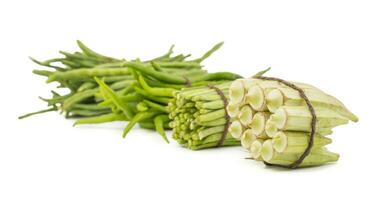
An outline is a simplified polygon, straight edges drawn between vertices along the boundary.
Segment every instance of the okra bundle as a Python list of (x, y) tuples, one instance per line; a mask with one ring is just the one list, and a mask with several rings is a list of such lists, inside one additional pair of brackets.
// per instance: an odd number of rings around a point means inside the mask
[(74, 125), (85, 124), (92, 124), (116, 121), (129, 121), (123, 133), (124, 138), (134, 125), (138, 123), (142, 128), (155, 129), (168, 141), (164, 131), (165, 128), (169, 129), (169, 122), (167, 105), (173, 97), (173, 93), (183, 88), (211, 84), (215, 84), (239, 78), (241, 76), (227, 72), (208, 73), (201, 63), (224, 44), (219, 42), (202, 56), (196, 59), (186, 60), (190, 55), (179, 54), (173, 57), (173, 45), (166, 54), (147, 61), (142, 61), (138, 59), (131, 60), (117, 59), (99, 54), (90, 49), (81, 42), (77, 41), (81, 52), (69, 53), (60, 51), (66, 57), (52, 59), (42, 62), (31, 59), (40, 65), (50, 68), (52, 70), (34, 70), (33, 73), (48, 77), (47, 83), (58, 82), (61, 88), (69, 89), (69, 93), (62, 95), (52, 90), (53, 98), (49, 99), (42, 98), (51, 108), (22, 116), (21, 118), (40, 113), (57, 110), (61, 110), (68, 117), (82, 117), (76, 121)]
[(170, 125), (173, 129), (173, 133), (172, 137), (180, 144), (190, 149), (195, 150), (220, 146), (225, 146), (240, 145), (240, 142), (234, 138), (229, 134), (225, 134), (229, 124), (229, 118), (226, 118), (226, 110), (225, 105), (228, 98), (228, 93), (231, 82), (227, 82), (222, 84), (212, 85), (207, 85), (199, 87), (182, 89), (180, 92), (176, 92), (173, 99), (169, 104), (168, 108), (169, 112), (169, 116), (172, 121)]
[(261, 76), (269, 69), (260, 72), (252, 78), (242, 79), (239, 75), (227, 72), (208, 73), (200, 63), (221, 47), (222, 43), (216, 45), (198, 59), (186, 60), (190, 55), (180, 54), (172, 57), (173, 45), (165, 55), (147, 61), (118, 59), (97, 53), (78, 41), (80, 52), (69, 53), (61, 51), (64, 57), (47, 60), (42, 62), (32, 59), (36, 63), (51, 70), (33, 70), (34, 74), (48, 77), (47, 82), (58, 82), (58, 88), (68, 89), (68, 93), (62, 94), (54, 90), (50, 99), (40, 98), (48, 104), (48, 109), (21, 116), (22, 118), (35, 114), (59, 110), (67, 117), (81, 117), (74, 124), (92, 124), (116, 121), (129, 121), (124, 130), (123, 137), (138, 123), (142, 128), (154, 129), (168, 142), (165, 129), (173, 129), (173, 138), (182, 145), (193, 150), (223, 146), (241, 145), (249, 151), (252, 159), (263, 161), (265, 164), (291, 168), (320, 165), (338, 160), (339, 155), (327, 150), (325, 146), (332, 142), (328, 135), (332, 134), (334, 127), (345, 124), (350, 120), (355, 122), (359, 119), (352, 113), (336, 98), (309, 84), (285, 81), (281, 79)]
[(326, 145), (333, 141), (326, 136), (331, 134), (334, 127), (348, 123), (349, 120), (356, 122), (358, 118), (345, 107), (344, 104), (334, 97), (311, 85), (302, 83), (292, 82), (288, 82), (277, 78), (273, 78), (258, 76), (258, 77), (246, 79), (239, 79), (233, 82), (229, 89), (229, 102), (227, 106), (227, 113), (232, 118), (232, 122), (228, 130), (232, 137), (241, 141), (241, 145), (250, 152), (250, 158), (262, 161), (266, 164), (292, 168), (320, 165), (338, 160), (339, 155), (326, 149)]

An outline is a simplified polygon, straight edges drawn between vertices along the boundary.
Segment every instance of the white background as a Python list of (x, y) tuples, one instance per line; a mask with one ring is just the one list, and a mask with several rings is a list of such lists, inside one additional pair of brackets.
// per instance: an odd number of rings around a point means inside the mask
[[(225, 3), (217, 1), (84, 1), (21, 1), (13, 0), (0, 2), (0, 24), (1, 86), (0, 173), (0, 199), (218, 199), (375, 199), (375, 120), (376, 15), (374, 1), (332, 1), (328, 0), (304, 1), (229, 1)], [(49, 96), (49, 91), (44, 79), (31, 74), (31, 70), (38, 67), (28, 59), (28, 55), (44, 60), (58, 55), (58, 50), (75, 51), (75, 39), (80, 39), (93, 48), (111, 56), (131, 58), (138, 57), (145, 59), (165, 53), (170, 44), (176, 44), (176, 51), (189, 53), (198, 56), (216, 42), (225, 41), (223, 48), (204, 63), (210, 71), (228, 70), (248, 76), (271, 65), (272, 69), (268, 75), (310, 83), (339, 98), (355, 113), (360, 117), (360, 122), (337, 128), (332, 138), (334, 142), (329, 148), (342, 156), (338, 163), (321, 167), (289, 171), (269, 168), (253, 161), (244, 159), (247, 155), (240, 147), (206, 150), (194, 152), (180, 147), (173, 141), (168, 145), (154, 132), (134, 129), (124, 141), (120, 135), (125, 124), (120, 123), (100, 126), (71, 127), (72, 122), (55, 113), (46, 114), (19, 121), (16, 117), (25, 112), (37, 110), (45, 106), (36, 96)]]

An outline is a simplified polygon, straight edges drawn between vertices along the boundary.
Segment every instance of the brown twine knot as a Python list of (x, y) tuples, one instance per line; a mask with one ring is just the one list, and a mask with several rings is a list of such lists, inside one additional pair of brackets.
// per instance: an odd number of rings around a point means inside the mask
[(186, 81), (185, 84), (187, 87), (191, 87), (192, 85), (191, 81), (185, 76), (182, 76), (185, 80)]
[(228, 113), (226, 108), (228, 104), (228, 101), (224, 93), (218, 88), (212, 85), (207, 85), (210, 89), (214, 89), (216, 92), (220, 97), (223, 102), (225, 110), (225, 117), (226, 121), (224, 129), (224, 132), (222, 134), (220, 139), (217, 144), (217, 147), (223, 146), (224, 141), (228, 133), (228, 129), (230, 124), (230, 117)]

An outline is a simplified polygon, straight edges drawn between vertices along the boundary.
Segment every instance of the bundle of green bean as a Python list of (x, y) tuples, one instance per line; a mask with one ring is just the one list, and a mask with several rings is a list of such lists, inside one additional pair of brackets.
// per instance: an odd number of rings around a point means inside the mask
[[(33, 115), (50, 111), (55, 111), (59, 109), (64, 112), (66, 117), (88, 117), (112, 113), (108, 107), (102, 107), (97, 105), (102, 99), (96, 95), (99, 91), (98, 85), (94, 79), (94, 77), (100, 78), (114, 90), (121, 94), (127, 91), (126, 88), (134, 83), (135, 81), (128, 68), (123, 66), (124, 59), (118, 59), (102, 55), (90, 49), (81, 42), (77, 41), (78, 46), (82, 52), (69, 53), (64, 51), (59, 51), (65, 57), (50, 59), (42, 62), (35, 59), (31, 58), (34, 62), (42, 66), (49, 68), (51, 70), (33, 70), (33, 73), (39, 75), (47, 77), (49, 82), (57, 82), (59, 85), (57, 89), (65, 88), (70, 91), (66, 94), (62, 95), (55, 91), (51, 91), (53, 97), (49, 99), (45, 98), (40, 98), (44, 101), (48, 103), (49, 109), (43, 110), (27, 114), (20, 117), (23, 118)], [(201, 67), (199, 63), (220, 47), (222, 42), (214, 47), (211, 51), (204, 56), (189, 63), (184, 60), (190, 55), (180, 54), (176, 56), (171, 56), (173, 52), (173, 45), (166, 54), (142, 63), (149, 63), (154, 62), (154, 65), (173, 74), (180, 73), (207, 73)], [(136, 62), (142, 62), (137, 59)]]
[[(201, 86), (202, 87), (189, 88), (183, 89), (174, 95), (174, 99), (169, 104), (168, 109), (170, 112), (169, 116), (172, 121), (170, 126), (173, 128), (173, 138), (182, 145), (190, 149), (195, 150), (219, 146), (225, 146), (240, 145), (239, 141), (233, 138), (230, 134), (224, 135), (227, 120), (225, 116), (225, 103), (219, 93), (213, 87)], [(224, 94), (224, 97), (228, 98), (228, 92), (231, 82), (227, 82), (221, 84), (213, 85)]]
[[(232, 73), (226, 72), (208, 73), (204, 71), (193, 70), (195, 73), (188, 73), (191, 71), (179, 71), (179, 73), (169, 70), (165, 70), (152, 62), (151, 66), (148, 64), (132, 62), (123, 62), (123, 66), (128, 68), (131, 71), (136, 82), (130, 86), (126, 88), (126, 92), (119, 94), (114, 91), (101, 80), (97, 79), (104, 101), (98, 105), (103, 106), (111, 106), (113, 112), (112, 116), (122, 117), (130, 120), (123, 132), (123, 138), (137, 122), (141, 127), (146, 128), (156, 129), (159, 134), (168, 142), (164, 128), (171, 128), (169, 125), (170, 120), (168, 116), (169, 112), (167, 105), (173, 100), (173, 96), (182, 89), (188, 87), (200, 86), (210, 84), (216, 84), (236, 79), (241, 76)], [(104, 122), (102, 116), (79, 120), (75, 124)], [(132, 101), (135, 109), (128, 107)]]
[[(248, 150), (252, 159), (264, 161), (267, 164), (290, 167), (300, 167), (321, 165), (330, 162), (338, 161), (339, 155), (329, 151), (324, 146), (330, 144), (332, 140), (326, 136), (331, 134), (333, 128), (339, 125), (345, 124), (350, 120), (355, 122), (359, 119), (352, 113), (338, 100), (315, 87), (304, 83), (292, 83), (293, 86), (282, 80), (270, 79), (248, 78), (250, 79), (239, 79), (231, 83), (229, 91), (229, 103), (226, 109), (233, 121), (228, 130), (231, 135), (241, 141), (242, 146)], [(305, 151), (308, 153), (301, 163), (296, 163)], [(291, 88), (294, 86), (300, 88), (304, 95), (301, 94), (298, 89)], [(308, 104), (312, 105), (313, 111), (309, 110)], [(312, 111), (315, 113), (316, 120), (313, 119)], [(316, 131), (311, 139), (312, 129)], [(309, 145), (311, 145), (310, 151), (306, 150)], [(316, 123), (314, 129), (311, 127)], [(312, 144), (309, 143), (313, 139)]]
[[(87, 47), (82, 42), (77, 41), (78, 45), (82, 51), (73, 53), (61, 52), (65, 57), (52, 59), (42, 62), (32, 59), (37, 64), (54, 69), (49, 71), (45, 70), (33, 70), (35, 74), (48, 77), (47, 82), (56, 82), (60, 84), (59, 88), (67, 88), (71, 91), (65, 95), (60, 95), (53, 90), (53, 99), (44, 99), (51, 108), (19, 117), (20, 119), (31, 115), (59, 109), (66, 113), (66, 117), (86, 117), (76, 121), (75, 125), (99, 123), (114, 121), (130, 121), (124, 131), (124, 137), (137, 122), (144, 128), (155, 129), (168, 141), (163, 128), (169, 128), (166, 106), (172, 97), (174, 92), (178, 91), (182, 88), (216, 83), (239, 78), (240, 76), (226, 72), (210, 73), (202, 69), (201, 63), (224, 44), (218, 43), (201, 57), (196, 59), (186, 61), (187, 55), (180, 54), (172, 57), (173, 45), (166, 54), (151, 60), (143, 62), (138, 59), (129, 61), (108, 57), (95, 52)], [(64, 67), (56, 66), (56, 63), (64, 64)]]
[(49, 109), (27, 114), (19, 118), (24, 118), (36, 114), (52, 111), (56, 111), (60, 107), (61, 111), (64, 112), (66, 117), (71, 117), (94, 116), (112, 112), (106, 107), (100, 107), (96, 105), (97, 100), (94, 95), (99, 91), (98, 87), (93, 77), (96, 76), (103, 77), (106, 82), (116, 91), (120, 91), (127, 86), (134, 82), (133, 78), (127, 70), (121, 68), (121, 60), (99, 54), (90, 49), (81, 42), (77, 41), (78, 45), (82, 52), (69, 53), (64, 51), (59, 51), (65, 57), (50, 59), (42, 62), (35, 59), (31, 58), (34, 62), (44, 67), (46, 67), (50, 70), (33, 70), (33, 73), (39, 75), (47, 77), (49, 82), (56, 81), (59, 85), (57, 90), (69, 89), (69, 92), (63, 95), (55, 91), (51, 91), (53, 97), (49, 99), (41, 98), (44, 101), (48, 103)]

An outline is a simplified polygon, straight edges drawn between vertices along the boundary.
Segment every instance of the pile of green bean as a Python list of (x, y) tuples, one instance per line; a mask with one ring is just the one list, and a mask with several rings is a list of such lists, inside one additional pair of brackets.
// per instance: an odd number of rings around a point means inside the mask
[(115, 121), (129, 121), (123, 133), (123, 138), (137, 122), (142, 128), (155, 129), (168, 141), (164, 131), (165, 128), (170, 128), (168, 114), (167, 105), (173, 98), (174, 94), (183, 88), (221, 83), (239, 78), (241, 76), (227, 72), (208, 73), (200, 63), (221, 47), (222, 43), (217, 44), (201, 57), (193, 60), (186, 60), (190, 55), (180, 54), (172, 57), (173, 45), (166, 54), (147, 61), (118, 59), (99, 54), (90, 49), (81, 42), (77, 41), (79, 47), (82, 51), (73, 53), (61, 52), (65, 58), (56, 58), (41, 62), (34, 59), (31, 59), (38, 64), (49, 68), (52, 70), (33, 70), (35, 74), (48, 77), (47, 82), (59, 82), (59, 88), (69, 88), (69, 93), (62, 95), (52, 90), (53, 97), (49, 99), (40, 98), (48, 103), (48, 109), (28, 114), (19, 118), (23, 118), (35, 114), (57, 110), (61, 110), (68, 117), (82, 117), (74, 124), (91, 124)]
[[(106, 107), (100, 107), (96, 104), (98, 100), (95, 95), (99, 90), (97, 85), (93, 77), (95, 76), (102, 77), (115, 91), (120, 91), (128, 85), (132, 84), (134, 81), (130, 73), (125, 70), (117, 73), (110, 74), (109, 71), (116, 69), (121, 69), (121, 60), (99, 54), (90, 49), (81, 42), (77, 41), (78, 45), (82, 52), (69, 53), (64, 51), (59, 52), (65, 57), (50, 59), (42, 62), (35, 59), (31, 58), (35, 63), (47, 68), (47, 70), (33, 70), (33, 73), (39, 75), (47, 77), (49, 82), (54, 81), (58, 83), (58, 87), (52, 91), (52, 98), (40, 98), (48, 104), (48, 109), (23, 115), (19, 118), (24, 118), (32, 115), (60, 109), (64, 113), (67, 118), (74, 117), (82, 117), (102, 115), (112, 111)], [(64, 89), (68, 89), (68, 93), (63, 94), (57, 90), (63, 91)]]
[[(186, 88), (175, 94), (173, 101), (170, 102), (168, 108), (170, 112), (169, 116), (173, 121), (170, 123), (173, 128), (173, 138), (180, 144), (190, 149), (195, 150), (219, 146), (218, 145), (225, 131), (227, 120), (225, 116), (225, 104), (218, 92), (213, 89), (206, 86), (191, 88)], [(220, 146), (227, 146), (240, 145), (239, 141), (235, 139), (228, 133)], [(215, 87), (222, 91), (226, 98), (228, 98), (228, 93), (231, 82), (227, 82), (225, 83), (215, 85)]]
[[(157, 63), (148, 64), (133, 62), (123, 62), (123, 66), (128, 68), (132, 72), (135, 83), (126, 88), (126, 92), (121, 93), (117, 93), (101, 80), (96, 79), (100, 86), (101, 96), (106, 100), (98, 105), (110, 106), (113, 112), (112, 116), (122, 117), (130, 120), (123, 132), (123, 137), (125, 137), (132, 127), (137, 123), (144, 128), (154, 129), (168, 142), (164, 128), (172, 128), (169, 123), (170, 122), (169, 115), (168, 105), (173, 99), (174, 95), (184, 88), (212, 84), (216, 84), (233, 80), (241, 76), (227, 72), (207, 73), (206, 71), (195, 69), (195, 65), (189, 66), (193, 69), (180, 70), (176, 72), (173, 70), (160, 68)], [(89, 123), (96, 123), (99, 121), (103, 122), (102, 116), (78, 120), (76, 124)], [(129, 106), (133, 105), (133, 109)]]

